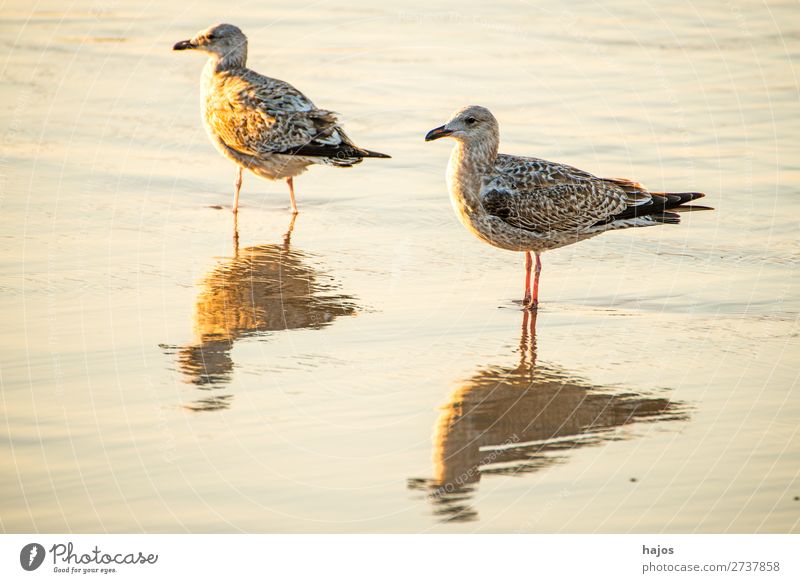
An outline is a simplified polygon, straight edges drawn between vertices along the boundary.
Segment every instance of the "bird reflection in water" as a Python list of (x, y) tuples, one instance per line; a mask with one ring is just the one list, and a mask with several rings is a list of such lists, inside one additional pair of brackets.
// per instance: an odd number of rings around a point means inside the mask
[(332, 323), (337, 317), (355, 315), (357, 307), (351, 296), (336, 293), (338, 286), (332, 278), (311, 265), (307, 254), (291, 248), (290, 241), (296, 215), (292, 218), (282, 244), (269, 244), (238, 249), (238, 230), (234, 224), (234, 256), (224, 260), (201, 281), (202, 290), (197, 299), (194, 320), (195, 342), (178, 350), (178, 367), (188, 381), (209, 393), (186, 408), (196, 411), (211, 411), (229, 408), (232, 395), (223, 391), (232, 378), (234, 365), (230, 352), (236, 340), (275, 331), (301, 329), (319, 329)]
[(437, 420), (433, 433), (433, 479), (409, 479), (409, 489), (424, 491), (433, 504), (435, 513), (444, 521), (469, 521), (478, 519), (478, 513), (469, 503), (482, 475), (519, 475), (540, 470), (565, 461), (570, 449), (594, 445), (627, 437), (615, 429), (635, 422), (679, 420), (688, 418), (684, 405), (662, 397), (631, 392), (615, 392), (607, 387), (599, 387), (558, 367), (543, 363), (537, 364), (536, 314), (527, 312), (523, 315), (519, 365), (515, 367), (485, 367), (453, 392)]

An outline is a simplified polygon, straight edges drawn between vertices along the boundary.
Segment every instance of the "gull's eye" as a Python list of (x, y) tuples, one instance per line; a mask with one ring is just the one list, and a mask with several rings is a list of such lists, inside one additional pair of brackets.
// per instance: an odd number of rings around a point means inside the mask
[(212, 33), (210, 33), (206, 35), (206, 38), (209, 40), (214, 40), (216, 38), (214, 34)]
[(475, 124), (477, 120), (473, 117), (468, 117), (465, 121), (467, 125), (471, 125)]

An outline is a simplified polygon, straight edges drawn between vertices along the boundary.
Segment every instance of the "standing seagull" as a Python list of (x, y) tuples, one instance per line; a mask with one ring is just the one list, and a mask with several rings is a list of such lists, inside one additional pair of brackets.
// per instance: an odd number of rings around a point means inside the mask
[[(499, 123), (488, 109), (478, 106), (468, 106), (455, 112), (446, 124), (427, 132), (426, 142), (449, 136), (457, 140), (449, 161), (447, 180), (452, 205), (462, 224), (481, 240), (502, 249), (525, 252), (526, 270), (524, 308), (532, 311), (538, 308), (538, 289), (542, 252), (574, 243), (610, 230), (661, 224), (678, 224), (680, 219), (677, 214), (668, 211), (705, 195), (701, 193), (653, 193), (634, 181), (618, 178), (604, 179), (567, 165), (535, 158), (499, 154)], [(531, 251), (536, 255), (535, 278), (532, 293), (530, 282), (532, 263)]]
[(220, 152), (238, 165), (233, 207), (233, 212), (238, 213), (238, 201), (243, 169), (248, 169), (258, 176), (272, 180), (286, 179), (289, 188), (293, 213), (297, 213), (293, 183), (293, 177), (303, 173), (310, 164), (323, 164), (341, 167), (349, 167), (359, 163), (366, 157), (387, 158), (391, 156), (356, 147), (337, 123), (336, 113), (318, 109), (306, 96), (286, 82), (261, 75), (246, 67), (247, 38), (238, 27), (230, 24), (219, 24), (196, 34), (194, 38), (176, 43), (173, 50), (199, 50), (210, 55), (202, 76), (202, 112), (205, 127), (213, 143)]

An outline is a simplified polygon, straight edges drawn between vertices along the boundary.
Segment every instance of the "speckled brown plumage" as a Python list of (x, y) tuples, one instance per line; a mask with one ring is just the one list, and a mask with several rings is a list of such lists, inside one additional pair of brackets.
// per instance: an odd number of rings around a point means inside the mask
[[(291, 191), (293, 207), (296, 211), (291, 179), (305, 171), (309, 165), (316, 164), (349, 167), (359, 163), (366, 157), (388, 158), (389, 156), (360, 148), (348, 138), (333, 112), (317, 108), (305, 95), (288, 83), (264, 76), (246, 67), (247, 51), (247, 37), (236, 27), (229, 24), (220, 24), (198, 33), (193, 39), (176, 43), (175, 50), (195, 49), (208, 53), (209, 59), (203, 71), (201, 104), (204, 125), (211, 140), (219, 151), (239, 166), (267, 179), (288, 179)], [(236, 211), (241, 175), (240, 170), (234, 205)]]
[[(452, 205), (463, 225), (480, 239), (499, 248), (525, 252), (527, 257), (526, 305), (536, 308), (540, 253), (590, 238), (604, 231), (679, 222), (679, 215), (669, 211), (705, 195), (701, 193), (653, 193), (634, 181), (617, 178), (601, 178), (568, 165), (535, 158), (499, 154), (499, 125), (490, 111), (483, 107), (469, 106), (456, 111), (446, 124), (429, 132), (426, 141), (450, 136), (456, 140), (447, 170), (447, 181)], [(537, 275), (532, 294), (530, 288), (531, 251), (537, 255)]]

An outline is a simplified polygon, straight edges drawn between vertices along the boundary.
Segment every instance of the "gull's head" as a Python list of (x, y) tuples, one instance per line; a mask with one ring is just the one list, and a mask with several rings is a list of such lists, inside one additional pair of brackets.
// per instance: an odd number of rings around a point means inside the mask
[(222, 59), (232, 56), (246, 55), (247, 45), (247, 38), (237, 26), (223, 23), (215, 25), (205, 30), (199, 32), (191, 39), (178, 42), (174, 45), (173, 50), (197, 50), (215, 55)]
[(483, 141), (488, 139), (499, 140), (499, 127), (496, 119), (490, 111), (484, 107), (474, 105), (464, 107), (453, 113), (447, 123), (428, 132), (424, 141), (430, 141), (446, 137), (450, 137), (463, 142), (470, 142)]

